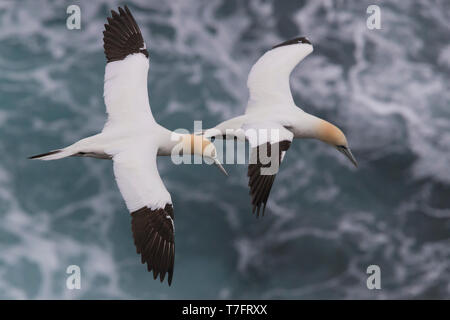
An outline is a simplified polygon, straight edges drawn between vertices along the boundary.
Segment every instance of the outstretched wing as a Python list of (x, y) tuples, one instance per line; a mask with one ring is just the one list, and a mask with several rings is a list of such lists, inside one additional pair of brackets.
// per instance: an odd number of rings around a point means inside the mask
[(257, 123), (245, 126), (246, 130), (246, 137), (250, 144), (251, 148), (248, 170), (249, 183), (251, 199), (253, 207), (252, 212), (259, 217), (261, 208), (263, 206), (262, 214), (264, 215), (265, 209), (271, 189), (280, 165), (293, 139), (293, 135), (290, 131), (279, 125), (274, 123)]
[(107, 60), (107, 64), (105, 69), (104, 88), (104, 98), (106, 107), (108, 114), (108, 125), (116, 123), (123, 123), (128, 121), (135, 122), (142, 119), (150, 119), (154, 121), (150, 108), (148, 97), (147, 84), (147, 78), (149, 66), (148, 53), (140, 29), (131, 13), (129, 9), (125, 5), (125, 9), (119, 8), (119, 13), (112, 10), (112, 18), (107, 17), (108, 22), (105, 26), (103, 41), (104, 41), (104, 50)]
[[(147, 264), (148, 271), (153, 271), (154, 278), (160, 277), (161, 283), (168, 273), (168, 283), (171, 284), (174, 268), (175, 245), (174, 240), (174, 216), (171, 198), (159, 175), (156, 164), (157, 148), (141, 148), (135, 147), (118, 153), (113, 157), (115, 178), (121, 193), (131, 214), (132, 220), (132, 230), (137, 253), (141, 255), (141, 262)], [(142, 146), (146, 144), (136, 142), (136, 145)]]
[(303, 37), (299, 37), (282, 43), (274, 47), (263, 55), (253, 66), (249, 74), (247, 84), (249, 91), (249, 100), (247, 106), (246, 113), (261, 112), (261, 109), (277, 109), (295, 106), (291, 93), (289, 79), (292, 71), (298, 63), (314, 50), (309, 40)]

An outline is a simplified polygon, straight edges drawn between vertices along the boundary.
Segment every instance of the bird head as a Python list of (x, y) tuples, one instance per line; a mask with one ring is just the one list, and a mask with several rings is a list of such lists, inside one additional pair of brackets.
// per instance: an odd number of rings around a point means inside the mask
[(184, 136), (183, 140), (183, 144), (184, 144), (183, 148), (190, 150), (191, 154), (197, 155), (211, 159), (216, 166), (226, 175), (228, 175), (226, 171), (220, 162), (217, 157), (217, 151), (215, 145), (209, 140), (205, 138), (201, 135), (190, 134)]
[(336, 126), (322, 119), (319, 124), (317, 136), (320, 140), (334, 147), (339, 151), (345, 155), (352, 163), (357, 168), (357, 162), (350, 149), (346, 138), (343, 132)]

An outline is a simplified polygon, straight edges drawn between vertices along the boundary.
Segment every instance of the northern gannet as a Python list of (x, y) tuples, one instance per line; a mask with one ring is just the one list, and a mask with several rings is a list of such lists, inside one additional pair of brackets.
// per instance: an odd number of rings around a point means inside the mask
[(141, 263), (147, 263), (147, 271), (152, 271), (155, 279), (160, 276), (161, 283), (168, 272), (168, 284), (171, 285), (174, 268), (175, 245), (174, 240), (174, 215), (171, 197), (159, 175), (157, 168), (156, 157), (171, 155), (172, 149), (176, 146), (185, 153), (195, 154), (211, 159), (226, 174), (217, 157), (216, 149), (210, 141), (199, 136), (186, 134), (177, 134), (163, 127), (156, 122), (151, 112), (147, 89), (147, 78), (149, 66), (148, 52), (140, 30), (129, 9), (125, 5), (124, 9), (118, 8), (119, 14), (113, 10), (103, 33), (104, 50), (107, 60), (104, 79), (104, 97), (108, 118), (101, 133), (81, 140), (65, 148), (30, 157), (30, 159), (53, 160), (73, 156), (91, 157), (103, 159), (112, 159), (115, 178), (132, 218), (132, 231), (138, 254), (141, 254)]
[[(305, 112), (296, 105), (291, 94), (289, 79), (292, 71), (298, 63), (313, 51), (313, 47), (310, 41), (303, 36), (278, 44), (268, 51), (253, 65), (248, 76), (247, 86), (249, 90), (249, 98), (244, 115), (230, 119), (202, 132), (204, 138), (231, 138), (249, 141), (251, 149), (248, 170), (250, 193), (253, 207), (252, 212), (259, 217), (261, 206), (263, 206), (262, 215), (264, 212), (270, 191), (280, 164), (293, 139), (311, 138), (320, 140), (334, 147), (341, 152), (357, 167), (357, 163), (351, 152), (346, 138), (342, 131), (337, 127), (329, 122)], [(275, 163), (276, 171), (261, 172)], [(262, 162), (262, 153), (266, 159)]]

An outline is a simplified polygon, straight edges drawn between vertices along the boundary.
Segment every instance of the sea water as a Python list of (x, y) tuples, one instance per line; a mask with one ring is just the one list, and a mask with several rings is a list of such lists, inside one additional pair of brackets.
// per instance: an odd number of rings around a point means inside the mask
[[(367, 29), (367, 8), (372, 1), (238, 1), (234, 0), (190, 1), (126, 1), (143, 33), (150, 54), (149, 93), (151, 108), (156, 120), (171, 130), (182, 128), (192, 130), (194, 120), (203, 120), (204, 129), (244, 112), (248, 94), (245, 81), (252, 65), (264, 52), (280, 42), (304, 34), (314, 44), (314, 52), (295, 69), (290, 80), (296, 105), (339, 126), (345, 132), (360, 167), (356, 169), (337, 150), (317, 141), (295, 141), (287, 153), (273, 187), (264, 218), (252, 216), (245, 165), (225, 165), (230, 175), (227, 179), (216, 168), (205, 165), (174, 165), (168, 157), (158, 159), (158, 169), (174, 203), (176, 231), (176, 254), (173, 286), (155, 281), (137, 256), (132, 237), (130, 218), (113, 176), (112, 163), (106, 160), (74, 158), (45, 162), (27, 160), (28, 156), (65, 146), (101, 130), (106, 118), (103, 96), (104, 58), (101, 35), (110, 9), (123, 5), (123, 1), (75, 1), (81, 8), (81, 30), (66, 29), (67, 9), (74, 1), (0, 1), (0, 299), (178, 299), (225, 298), (324, 299), (450, 298), (450, 1), (375, 1), (380, 8), (381, 29)], [(369, 265), (379, 265), (381, 272), (381, 290), (369, 290), (366, 285)], [(81, 289), (68, 290), (66, 268), (75, 264), (81, 269)]]

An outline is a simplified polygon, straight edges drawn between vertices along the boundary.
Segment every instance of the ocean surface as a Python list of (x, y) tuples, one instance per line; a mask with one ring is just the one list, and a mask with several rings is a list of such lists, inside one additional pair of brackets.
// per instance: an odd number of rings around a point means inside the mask
[[(239, 1), (235, 0), (121, 1), (18, 1), (0, 0), (0, 299), (270, 299), (450, 299), (450, 1)], [(153, 280), (135, 251), (131, 231), (131, 220), (113, 177), (111, 161), (74, 158), (46, 162), (26, 160), (28, 156), (65, 146), (101, 130), (106, 117), (103, 95), (104, 58), (101, 33), (110, 9), (127, 3), (141, 28), (150, 53), (149, 92), (154, 118), (169, 129), (193, 129), (193, 120), (203, 120), (204, 129), (243, 112), (247, 101), (246, 78), (253, 63), (271, 46), (299, 35), (306, 35), (314, 45), (314, 52), (295, 69), (290, 79), (295, 102), (306, 111), (331, 121), (342, 128), (359, 163), (357, 170), (336, 150), (318, 141), (294, 141), (277, 176), (264, 218), (252, 217), (245, 165), (225, 165), (230, 175), (227, 179), (216, 168), (205, 165), (174, 165), (169, 158), (158, 159), (158, 168), (174, 202), (176, 231), (175, 271), (172, 286)], [(81, 7), (81, 30), (66, 29), (66, 8), (73, 3)], [(366, 8), (372, 3), (381, 7), (381, 29), (368, 30)], [(81, 269), (81, 290), (66, 289), (67, 266), (78, 265)], [(378, 265), (381, 270), (381, 290), (369, 290), (366, 285), (368, 265)]]

